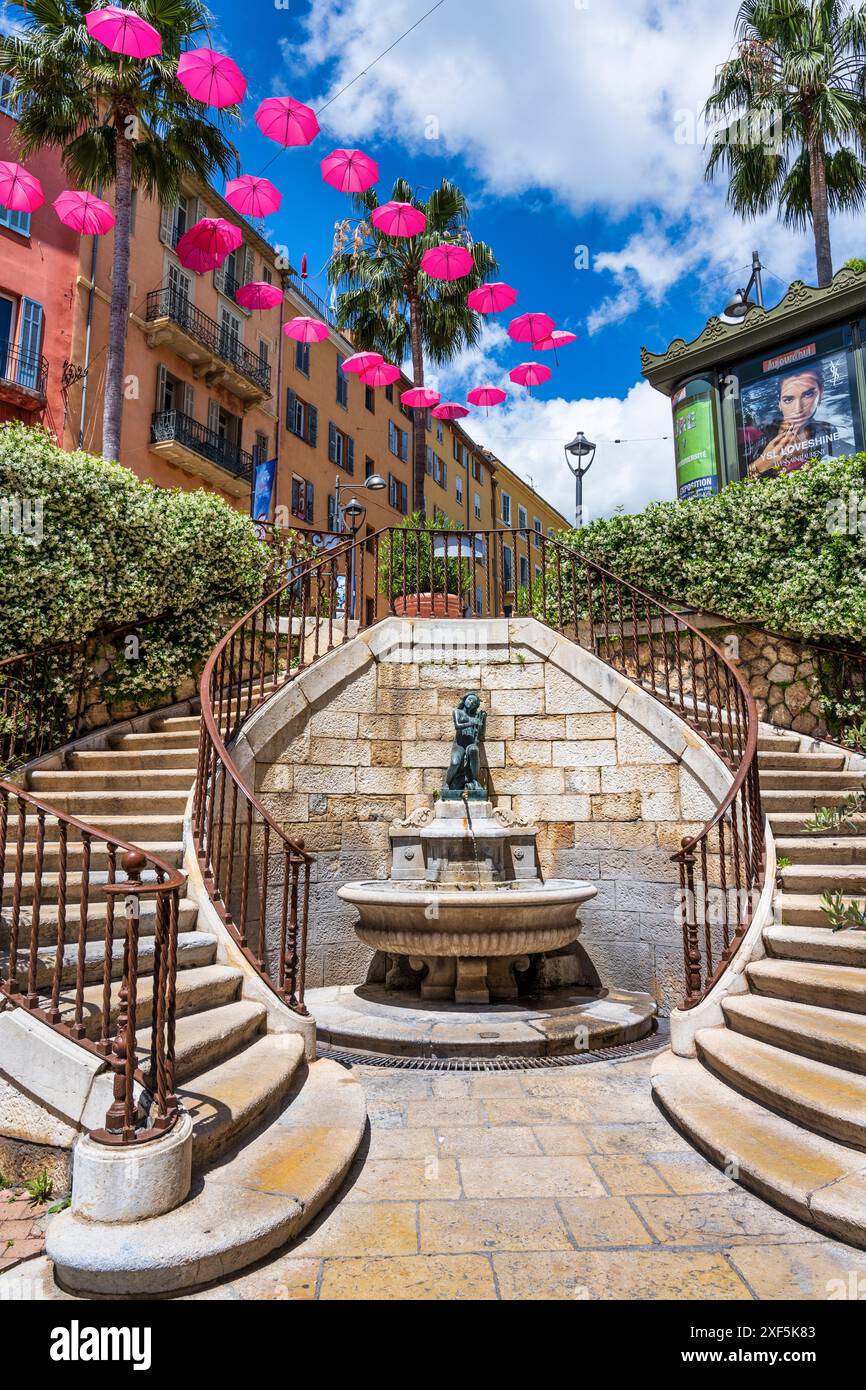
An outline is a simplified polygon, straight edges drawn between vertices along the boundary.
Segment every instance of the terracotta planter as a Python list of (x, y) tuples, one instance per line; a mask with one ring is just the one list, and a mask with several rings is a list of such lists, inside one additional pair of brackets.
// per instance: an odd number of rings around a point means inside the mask
[(404, 597), (395, 597), (394, 602), (394, 611), (397, 616), (418, 617), (435, 617), (462, 618), (465, 604), (459, 595), (449, 594), (433, 594), (428, 592), (419, 594), (409, 594)]

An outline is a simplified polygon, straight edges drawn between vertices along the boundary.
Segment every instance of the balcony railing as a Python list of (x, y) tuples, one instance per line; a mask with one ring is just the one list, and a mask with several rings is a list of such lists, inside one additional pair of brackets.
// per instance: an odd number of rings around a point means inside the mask
[(179, 411), (164, 411), (153, 414), (151, 426), (151, 443), (172, 441), (184, 446), (233, 475), (250, 483), (252, 479), (252, 455), (232, 444), (208, 428)]
[(305, 281), (299, 278), (295, 272), (288, 272), (290, 284), (293, 291), (309, 303), (317, 312), (322, 319), (333, 328), (342, 331), (338, 327), (336, 316), (328, 303), (315, 291), (307, 285)]
[(47, 390), (48, 360), (40, 354), (24, 350), (0, 340), (0, 382), (15, 385), (25, 390), (44, 396)]
[(271, 373), (269, 364), (263, 362), (257, 354), (245, 347), (231, 331), (195, 307), (186, 295), (171, 287), (165, 286), (147, 295), (146, 321), (150, 323), (167, 317), (182, 329), (186, 334), (218, 357), (225, 361), (269, 395), (271, 390)]

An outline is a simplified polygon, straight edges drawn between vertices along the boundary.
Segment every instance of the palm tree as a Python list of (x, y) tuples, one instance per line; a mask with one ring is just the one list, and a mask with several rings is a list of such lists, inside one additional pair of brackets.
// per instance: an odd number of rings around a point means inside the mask
[[(425, 359), (439, 366), (453, 359), (462, 348), (477, 344), (481, 330), (480, 318), (467, 306), (467, 294), (498, 268), (492, 249), (483, 242), (471, 243), (467, 229), (469, 209), (464, 193), (445, 178), (425, 202), (415, 197), (410, 185), (400, 178), (393, 186), (392, 200), (412, 204), (427, 214), (426, 232), (412, 239), (392, 238), (377, 231), (368, 218), (380, 202), (373, 190), (354, 196), (354, 207), (362, 219), (349, 242), (349, 223), (338, 224), (334, 252), (329, 269), (329, 283), (342, 290), (337, 305), (338, 326), (349, 329), (359, 350), (379, 351), (398, 365), (411, 355), (414, 385), (421, 388), (425, 381)], [(472, 252), (476, 268), (461, 280), (450, 282), (430, 280), (420, 267), (425, 250), (447, 242), (464, 243)], [(424, 411), (414, 411), (413, 416), (413, 511), (425, 517), (426, 439)]]
[(103, 419), (102, 456), (115, 460), (119, 456), (123, 400), (125, 343), (128, 314), (128, 278), (131, 200), (135, 188), (168, 202), (178, 195), (184, 174), (207, 181), (217, 172), (228, 173), (236, 163), (236, 152), (224, 133), (224, 118), (238, 119), (237, 108), (226, 109), (215, 125), (176, 79), (177, 63), (182, 50), (207, 32), (212, 18), (200, 0), (134, 0), (127, 4), (160, 31), (163, 55), (142, 61), (116, 56), (88, 35), (83, 16), (94, 7), (90, 0), (28, 0), (16, 30), (0, 42), (0, 72), (14, 78), (14, 93), (21, 98), (17, 135), (22, 157), (47, 146), (60, 146), (65, 169), (76, 188), (115, 190), (115, 225)]
[(705, 175), (711, 180), (720, 165), (729, 175), (728, 203), (741, 215), (751, 218), (777, 205), (780, 219), (798, 230), (813, 226), (819, 286), (827, 286), (832, 278), (829, 214), (866, 205), (866, 169), (863, 158), (866, 135), (866, 4), (847, 9), (839, 0), (744, 0), (739, 11), (734, 56), (720, 68), (704, 113), (723, 123), (714, 135)]

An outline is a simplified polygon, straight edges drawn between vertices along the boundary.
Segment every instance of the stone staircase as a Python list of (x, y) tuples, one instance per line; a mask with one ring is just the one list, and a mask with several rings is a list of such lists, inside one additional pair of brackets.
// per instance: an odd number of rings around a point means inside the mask
[[(198, 904), (187, 896), (180, 904), (177, 991), (176, 1072), (178, 1096), (192, 1121), (193, 1189), (189, 1200), (166, 1215), (135, 1224), (97, 1225), (65, 1212), (52, 1224), (52, 1254), (65, 1286), (88, 1292), (138, 1294), (172, 1291), (221, 1276), (282, 1245), (304, 1226), (339, 1186), (361, 1140), (366, 1120), (363, 1092), (353, 1075), (329, 1061), (306, 1061), (304, 1036), (296, 1031), (280, 1031), (259, 992), (245, 990), (245, 971), (227, 962), (217, 929), (200, 920)], [(30, 772), (27, 788), (46, 803), (181, 867), (184, 856), (184, 816), (196, 771), (200, 717), (192, 714), (153, 718), (145, 731), (109, 733), (100, 740), (106, 746), (67, 753), (60, 767)], [(102, 1036), (104, 911), (95, 892), (88, 917), (84, 998), (86, 1036), (95, 1040)], [(40, 964), (36, 988), (49, 991), (57, 920), (58, 841), (46, 839), (40, 913)], [(140, 921), (138, 1020), (142, 1023), (140, 1065), (146, 1065), (151, 1004), (155, 908), (145, 900)], [(64, 955), (62, 985), (74, 985), (78, 913), (76, 891), (81, 880), (83, 843), (71, 835), (68, 848), (68, 946)], [(28, 823), (22, 863), (24, 918), (33, 892), (36, 822)], [(111, 1032), (116, 1019), (123, 960), (122, 944), (114, 943)], [(93, 883), (107, 879), (107, 846), (94, 841), (90, 876)], [(59, 1003), (64, 1020), (72, 1017), (74, 991), (65, 987)], [(57, 837), (57, 822), (48, 821), (47, 835)], [(7, 849), (7, 862), (15, 860), (15, 843)]]
[(866, 899), (866, 816), (854, 817), (854, 830), (810, 834), (803, 827), (820, 806), (840, 805), (851, 791), (863, 786), (866, 769), (850, 769), (845, 753), (792, 734), (772, 733), (763, 726), (759, 744), (762, 796), (780, 859), (791, 861), (780, 869), (775, 919), (763, 932), (763, 955), (745, 966), (746, 992), (728, 994), (723, 1002), (724, 1026), (702, 1028), (695, 1034), (696, 1060), (664, 1053), (654, 1068), (654, 1092), (663, 1109), (702, 1151), (752, 1189), (822, 1231), (866, 1248), (866, 931), (832, 932), (821, 906), (821, 894), (830, 889), (849, 901)]

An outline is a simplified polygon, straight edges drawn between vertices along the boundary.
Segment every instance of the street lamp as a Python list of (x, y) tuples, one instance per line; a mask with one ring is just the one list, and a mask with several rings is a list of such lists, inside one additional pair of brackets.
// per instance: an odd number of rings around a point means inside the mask
[(597, 446), (586, 438), (583, 432), (578, 432), (574, 439), (565, 448), (566, 463), (575, 478), (575, 526), (579, 529), (583, 524), (582, 510), (583, 480), (593, 463)]
[(357, 604), (356, 581), (356, 542), (357, 534), (366, 515), (366, 509), (358, 499), (353, 497), (342, 510), (342, 519), (352, 533), (352, 543), (349, 560), (349, 594), (350, 616), (353, 620), (356, 616)]
[[(338, 533), (342, 533), (344, 526), (344, 522), (352, 505), (364, 512), (363, 505), (354, 498), (344, 509), (341, 503), (341, 479), (338, 474), (335, 484), (335, 502), (334, 513), (335, 529)], [(381, 475), (374, 473), (364, 481), (352, 485), (360, 489), (366, 489), (372, 491), (378, 491), (387, 488), (387, 483)], [(349, 529), (353, 529), (350, 525)]]
[[(762, 266), (758, 252), (754, 251), (753, 255), (751, 276), (745, 288), (738, 289), (726, 306), (721, 317), (723, 322), (738, 324), (745, 318), (748, 309), (755, 306), (764, 308), (764, 301), (761, 271)], [(756, 295), (756, 300), (749, 300), (749, 293), (754, 288)]]

